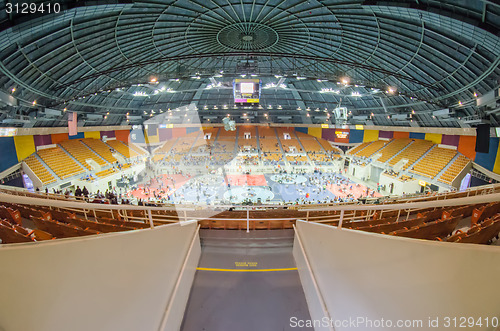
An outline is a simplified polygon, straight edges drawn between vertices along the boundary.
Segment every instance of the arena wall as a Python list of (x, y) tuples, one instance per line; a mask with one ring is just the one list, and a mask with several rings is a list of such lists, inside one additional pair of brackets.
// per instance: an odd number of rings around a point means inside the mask
[(201, 251), (196, 222), (187, 222), (134, 231), (24, 244), (8, 244), (0, 250), (3, 271), (0, 276), (0, 318), (2, 330), (83, 330), (179, 330)]
[[(8, 168), (32, 153), (40, 146), (54, 144), (67, 139), (92, 138), (101, 139), (105, 136), (126, 142), (131, 142), (141, 144), (158, 144), (171, 139), (175, 139), (196, 131), (219, 126), (215, 125), (208, 127), (181, 125), (147, 125), (142, 128), (134, 129), (130, 126), (102, 127), (79, 127), (77, 136), (68, 136), (67, 128), (48, 128), (16, 129), (16, 133), (11, 136), (0, 137), (0, 147), (2, 151), (0, 158), (0, 171)], [(423, 139), (430, 140), (437, 144), (451, 146), (486, 169), (500, 175), (500, 137), (490, 137), (490, 148), (488, 153), (475, 152), (475, 129), (467, 128), (430, 128), (365, 126), (361, 128), (325, 128), (318, 125), (294, 127), (289, 125), (292, 130), (309, 134), (336, 143), (348, 143), (353, 144), (376, 140), (380, 138), (386, 139), (407, 137), (415, 139)]]
[[(360, 322), (385, 320), (422, 321), (422, 327), (406, 325), (407, 329), (446, 330), (446, 319), (463, 316), (471, 317), (476, 321), (481, 318), (500, 316), (500, 289), (497, 285), (497, 280), (500, 275), (500, 265), (496, 262), (500, 256), (500, 247), (481, 245), (446, 243), (389, 236), (347, 229), (341, 229), (320, 224), (297, 221), (297, 235), (294, 246), (298, 244), (299, 237), (304, 250), (294, 249), (294, 254), (303, 284), (309, 285), (308, 278), (312, 274), (317, 286), (303, 286), (309, 304), (317, 302), (310, 306), (312, 318), (320, 319), (324, 316), (339, 321), (361, 318)], [(369, 323), (357, 325), (358, 330), (389, 330), (390, 326), (378, 327)], [(492, 330), (497, 328), (484, 322), (481, 326), (474, 324), (474, 330)], [(334, 326), (336, 331), (348, 330), (351, 324)], [(429, 321), (439, 319), (439, 323), (431, 325)], [(318, 304), (318, 298), (322, 299), (322, 305)]]

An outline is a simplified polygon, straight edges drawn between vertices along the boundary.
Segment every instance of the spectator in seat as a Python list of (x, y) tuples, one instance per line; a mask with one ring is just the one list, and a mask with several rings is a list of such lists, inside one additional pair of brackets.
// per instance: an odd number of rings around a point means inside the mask
[(78, 185), (75, 191), (75, 197), (76, 197), (78, 198), (82, 196), (82, 191)]
[(87, 199), (89, 195), (89, 192), (86, 187), (85, 185), (82, 191), (83, 197), (84, 195)]

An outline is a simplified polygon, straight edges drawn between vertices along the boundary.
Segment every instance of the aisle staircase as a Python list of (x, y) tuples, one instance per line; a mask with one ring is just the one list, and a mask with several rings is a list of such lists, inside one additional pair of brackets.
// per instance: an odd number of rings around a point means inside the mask
[(281, 151), (281, 155), (283, 155), (283, 161), (285, 166), (290, 166), (290, 165), (286, 157), (286, 155), (284, 151), (283, 147), (279, 138), (279, 136), (276, 130), (276, 128), (274, 128), (274, 130), (278, 143), (279, 147)]

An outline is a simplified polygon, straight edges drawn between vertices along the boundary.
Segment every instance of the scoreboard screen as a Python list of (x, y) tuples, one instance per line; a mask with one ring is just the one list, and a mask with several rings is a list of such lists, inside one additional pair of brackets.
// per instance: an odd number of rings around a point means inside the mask
[(234, 79), (233, 83), (234, 103), (259, 103), (260, 99), (261, 87), (261, 79)]

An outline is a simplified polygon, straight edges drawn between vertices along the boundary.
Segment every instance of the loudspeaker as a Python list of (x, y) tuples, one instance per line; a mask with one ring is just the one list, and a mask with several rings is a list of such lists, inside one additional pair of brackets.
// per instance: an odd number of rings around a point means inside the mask
[(490, 125), (488, 124), (479, 124), (476, 129), (476, 143), (475, 150), (476, 152), (487, 153), (489, 152), (490, 130)]

